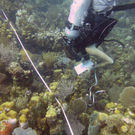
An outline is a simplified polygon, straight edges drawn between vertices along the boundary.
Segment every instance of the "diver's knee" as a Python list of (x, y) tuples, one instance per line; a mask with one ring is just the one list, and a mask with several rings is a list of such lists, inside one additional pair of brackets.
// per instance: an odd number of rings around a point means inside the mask
[(85, 48), (85, 51), (88, 53), (94, 52), (92, 51), (95, 50), (96, 47), (94, 46), (96, 45), (91, 45), (93, 46), (89, 46)]
[(87, 47), (86, 46), (85, 51), (88, 52), (89, 48)]

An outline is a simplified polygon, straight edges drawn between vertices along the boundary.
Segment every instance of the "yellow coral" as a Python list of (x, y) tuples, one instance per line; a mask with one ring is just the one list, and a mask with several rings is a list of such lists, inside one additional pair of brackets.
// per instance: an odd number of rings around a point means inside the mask
[(54, 73), (59, 74), (62, 72), (62, 69), (56, 69), (55, 68)]
[(135, 119), (135, 113), (134, 113), (128, 108), (126, 112), (125, 111), (125, 115), (127, 115), (134, 119)]
[[(21, 57), (21, 60), (25, 62), (28, 62), (29, 61), (23, 49), (21, 49), (19, 53)], [(32, 56), (32, 53), (29, 53), (31, 52), (27, 50), (28, 53), (31, 58), (32, 58), (33, 54)]]
[(31, 103), (38, 103), (40, 99), (40, 97), (38, 96), (32, 96), (31, 101)]
[(116, 106), (115, 103), (111, 102), (105, 105), (107, 106), (104, 108), (108, 109), (106, 110), (114, 108)]
[(128, 127), (125, 125), (123, 125), (123, 127), (122, 125), (120, 129), (122, 133), (127, 133), (128, 131)]
[(14, 102), (12, 101), (10, 102), (6, 101), (8, 102), (4, 102), (1, 106), (3, 109), (7, 108), (5, 109), (10, 109), (14, 106)]
[(104, 122), (107, 118), (108, 120), (108, 115), (105, 113), (101, 113), (101, 111), (98, 115), (98, 117), (99, 121)]
[(61, 79), (65, 80), (64, 79), (66, 80), (67, 78), (68, 80), (69, 76), (68, 74), (63, 74), (61, 77)]
[(29, 111), (29, 109), (27, 108), (23, 109), (19, 112), (22, 114), (27, 115)]
[(4, 111), (3, 110), (3, 107), (0, 106), (0, 112)]
[(120, 114), (120, 111), (116, 108), (114, 112), (116, 114)]
[(62, 69), (57, 69), (55, 70), (54, 71), (54, 76), (55, 80), (60, 80), (58, 79), (62, 77), (60, 77), (62, 73)]
[(48, 106), (48, 110), (46, 114), (46, 118), (52, 118), (52, 119), (57, 117), (56, 109), (51, 105), (52, 106)]
[(17, 112), (13, 110), (11, 110), (7, 113), (7, 117), (8, 116), (11, 118), (16, 118), (17, 114)]
[(19, 118), (20, 123), (24, 123), (27, 122), (27, 118), (26, 115), (22, 114)]
[(50, 84), (50, 89), (54, 91), (56, 90), (58, 86), (58, 82), (53, 82), (51, 83)]
[(4, 112), (0, 114), (0, 121), (4, 120), (8, 120), (8, 118)]
[(45, 92), (44, 96), (43, 94), (43, 99), (44, 103), (50, 103), (48, 102), (52, 103), (53, 102), (55, 98), (54, 97), (54, 92)]
[(118, 111), (119, 110), (125, 109), (124, 108), (121, 104), (117, 104)]

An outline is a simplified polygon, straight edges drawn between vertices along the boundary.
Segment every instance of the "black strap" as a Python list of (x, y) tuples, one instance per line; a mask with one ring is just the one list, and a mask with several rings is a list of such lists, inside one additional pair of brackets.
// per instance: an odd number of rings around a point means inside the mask
[(112, 11), (119, 11), (123, 10), (134, 9), (135, 7), (135, 3), (129, 3), (131, 4), (120, 5), (114, 6), (112, 9)]
[(93, 9), (93, 0), (91, 0), (90, 7), (89, 7), (92, 11)]

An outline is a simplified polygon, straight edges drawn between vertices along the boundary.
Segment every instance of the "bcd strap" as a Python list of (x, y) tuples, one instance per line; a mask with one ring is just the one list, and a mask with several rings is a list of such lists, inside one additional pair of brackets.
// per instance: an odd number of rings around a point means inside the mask
[[(104, 41), (104, 39), (109, 33), (112, 29), (113, 27), (117, 22), (117, 20), (115, 19), (102, 16), (98, 16), (96, 20), (94, 21), (96, 22), (94, 27), (90, 33), (88, 35), (87, 40), (86, 38), (83, 42), (86, 46), (94, 43), (98, 43), (96, 44), (99, 45)], [(100, 24), (99, 22), (100, 20)], [(100, 18), (102, 19), (99, 19)]]
[(104, 39), (109, 33), (112, 29), (113, 27), (117, 22), (117, 20), (112, 18), (108, 18), (107, 20), (102, 23), (97, 27), (93, 30), (93, 37), (96, 41), (94, 42), (99, 41), (97, 42), (102, 42)]

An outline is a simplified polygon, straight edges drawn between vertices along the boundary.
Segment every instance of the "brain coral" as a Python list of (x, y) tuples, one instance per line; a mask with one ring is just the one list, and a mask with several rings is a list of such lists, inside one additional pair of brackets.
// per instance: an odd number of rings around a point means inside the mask
[(122, 105), (131, 109), (135, 111), (135, 87), (129, 86), (130, 87), (125, 87), (120, 95), (120, 99), (119, 99)]

